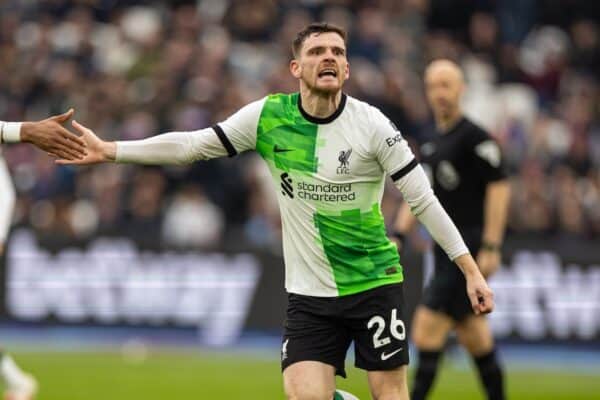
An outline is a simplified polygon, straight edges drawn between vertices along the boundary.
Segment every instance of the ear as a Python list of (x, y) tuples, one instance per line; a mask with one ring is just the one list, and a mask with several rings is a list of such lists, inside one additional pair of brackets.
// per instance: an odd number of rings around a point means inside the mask
[(294, 77), (294, 78), (299, 79), (300, 79), (302, 75), (302, 69), (299, 62), (295, 59), (290, 60), (290, 71)]
[(350, 76), (350, 65), (347, 61), (344, 73), (344, 80), (348, 80)]

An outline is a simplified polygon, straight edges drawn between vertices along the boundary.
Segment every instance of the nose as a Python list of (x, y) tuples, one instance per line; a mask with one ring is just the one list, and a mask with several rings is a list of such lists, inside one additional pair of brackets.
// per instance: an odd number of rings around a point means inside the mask
[(327, 60), (334, 60), (335, 58), (335, 56), (332, 49), (331, 48), (327, 48), (324, 54), (324, 59)]

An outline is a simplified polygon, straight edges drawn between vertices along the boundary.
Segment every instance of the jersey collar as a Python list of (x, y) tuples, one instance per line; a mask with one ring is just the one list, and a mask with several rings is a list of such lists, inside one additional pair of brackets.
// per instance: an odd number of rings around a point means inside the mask
[(298, 108), (303, 117), (308, 121), (312, 123), (319, 124), (326, 124), (332, 122), (340, 116), (344, 109), (346, 104), (347, 97), (345, 93), (342, 93), (340, 103), (338, 107), (334, 113), (327, 117), (323, 118), (315, 117), (310, 115), (303, 109), (301, 99), (301, 94), (298, 95)]
[(462, 125), (464, 124), (466, 120), (464, 114), (452, 127), (445, 132), (441, 132), (444, 133), (445, 135), (449, 135), (452, 134), (461, 129)]

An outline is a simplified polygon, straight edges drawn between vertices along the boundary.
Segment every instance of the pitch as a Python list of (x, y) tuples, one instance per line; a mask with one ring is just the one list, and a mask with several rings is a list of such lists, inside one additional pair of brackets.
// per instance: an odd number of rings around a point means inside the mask
[[(200, 399), (283, 399), (280, 367), (276, 357), (268, 354), (203, 352), (189, 349), (173, 350), (151, 350), (146, 354), (125, 359), (121, 353), (116, 351), (99, 352), (73, 351), (14, 352), (24, 367), (36, 375), (41, 385), (39, 400), (123, 400), (140, 399), (151, 400), (195, 398)], [(561, 373), (518, 369), (508, 364), (508, 398), (525, 400), (551, 398), (555, 400), (595, 399), (600, 391), (600, 382), (594, 374)], [(458, 370), (446, 364), (442, 369), (431, 399), (436, 400), (448, 399), (479, 400), (483, 398), (477, 387), (478, 383), (470, 370)], [(338, 386), (364, 400), (370, 399), (364, 372), (348, 366), (348, 379), (338, 379)]]

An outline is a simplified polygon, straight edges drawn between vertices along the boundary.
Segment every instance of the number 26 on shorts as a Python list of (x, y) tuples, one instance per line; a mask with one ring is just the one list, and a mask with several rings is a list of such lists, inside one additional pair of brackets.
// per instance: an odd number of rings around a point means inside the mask
[[(392, 342), (389, 336), (382, 336), (386, 328), (386, 321), (381, 315), (375, 315), (368, 321), (367, 326), (369, 330), (376, 326), (375, 332), (373, 335), (373, 347), (376, 349)], [(398, 340), (404, 340), (406, 336), (406, 331), (404, 322), (400, 319), (397, 318), (397, 309), (392, 309), (389, 328), (390, 335)]]

